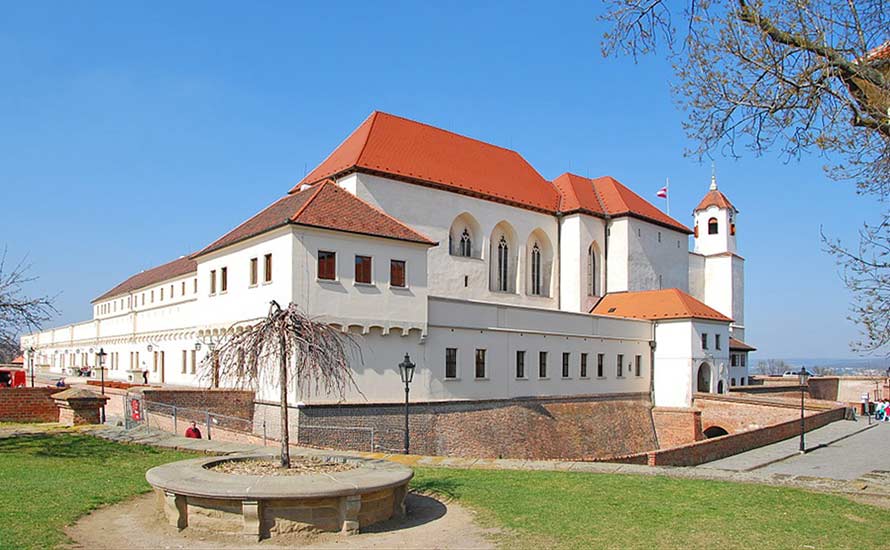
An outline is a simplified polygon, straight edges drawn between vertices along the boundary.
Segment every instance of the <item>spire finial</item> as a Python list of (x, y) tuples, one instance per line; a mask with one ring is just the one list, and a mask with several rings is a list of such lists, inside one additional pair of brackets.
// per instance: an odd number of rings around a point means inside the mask
[(712, 160), (712, 172), (711, 177), (710, 190), (717, 190), (716, 173), (715, 164)]

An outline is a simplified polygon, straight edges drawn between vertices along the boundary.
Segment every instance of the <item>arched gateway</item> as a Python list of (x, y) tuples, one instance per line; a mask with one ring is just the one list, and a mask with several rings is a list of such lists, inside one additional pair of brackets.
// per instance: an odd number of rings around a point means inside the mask
[(696, 381), (696, 391), (699, 392), (710, 393), (711, 371), (711, 366), (707, 363), (703, 363), (699, 366)]

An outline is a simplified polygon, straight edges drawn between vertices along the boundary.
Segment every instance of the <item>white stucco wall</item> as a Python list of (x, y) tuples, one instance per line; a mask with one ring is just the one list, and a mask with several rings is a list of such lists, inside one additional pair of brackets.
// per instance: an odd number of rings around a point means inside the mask
[[(710, 366), (709, 392), (716, 393), (721, 380), (724, 392), (729, 390), (729, 328), (727, 323), (717, 323), (699, 320), (682, 319), (671, 321), (659, 321), (655, 323), (655, 337), (656, 341), (654, 390), (655, 394), (655, 405), (662, 407), (691, 407), (693, 394), (696, 389), (698, 371), (704, 363)], [(702, 348), (702, 333), (708, 334), (709, 349)], [(720, 335), (721, 349), (715, 348), (715, 335)]]
[[(731, 235), (730, 224), (735, 222), (735, 214), (732, 210), (711, 206), (703, 210), (695, 211), (694, 216), (694, 221), (698, 228), (698, 236), (695, 240), (694, 251), (706, 256), (726, 252), (737, 253), (736, 235)], [(718, 233), (709, 235), (708, 221), (712, 218), (716, 218), (718, 223)]]
[[(565, 311), (580, 312), (589, 312), (603, 292), (606, 270), (604, 258), (605, 244), (605, 220), (582, 214), (572, 214), (561, 219), (561, 250), (560, 283), (561, 297), (560, 308)], [(596, 260), (595, 264), (596, 291), (595, 295), (588, 295), (588, 251), (593, 244)]]

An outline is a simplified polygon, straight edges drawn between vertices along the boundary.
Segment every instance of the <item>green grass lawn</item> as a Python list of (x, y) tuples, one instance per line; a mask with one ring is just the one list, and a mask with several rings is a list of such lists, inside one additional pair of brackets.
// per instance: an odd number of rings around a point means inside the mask
[(117, 444), (90, 436), (71, 433), (24, 435), (0, 439), (0, 548), (52, 548), (67, 540), (61, 529), (93, 509), (149, 490), (144, 473), (155, 465), (195, 456), (190, 454), (142, 446)]
[(506, 528), (505, 546), (580, 548), (747, 548), (754, 549), (777, 548), (826, 549), (849, 548), (887, 548), (890, 540), (890, 510), (857, 504), (841, 497), (775, 487), (661, 477), (550, 472), (418, 469), (413, 484), (415, 489), (449, 496), (479, 512), (483, 523)]

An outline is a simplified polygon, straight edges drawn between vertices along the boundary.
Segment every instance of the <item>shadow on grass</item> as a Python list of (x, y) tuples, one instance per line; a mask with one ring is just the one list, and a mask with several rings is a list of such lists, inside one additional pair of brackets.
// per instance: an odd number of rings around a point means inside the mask
[(0, 439), (0, 455), (9, 454), (29, 454), (37, 457), (48, 458), (60, 458), (81, 459), (86, 458), (94, 460), (103, 458), (112, 453), (117, 456), (130, 456), (154, 454), (159, 451), (149, 447), (132, 445), (116, 446), (109, 442), (90, 436), (75, 434), (29, 434)]
[(410, 487), (412, 491), (422, 494), (436, 494), (451, 499), (459, 498), (460, 494), (460, 488), (464, 484), (460, 481), (450, 477), (438, 477), (440, 478), (422, 479), (413, 479)]

